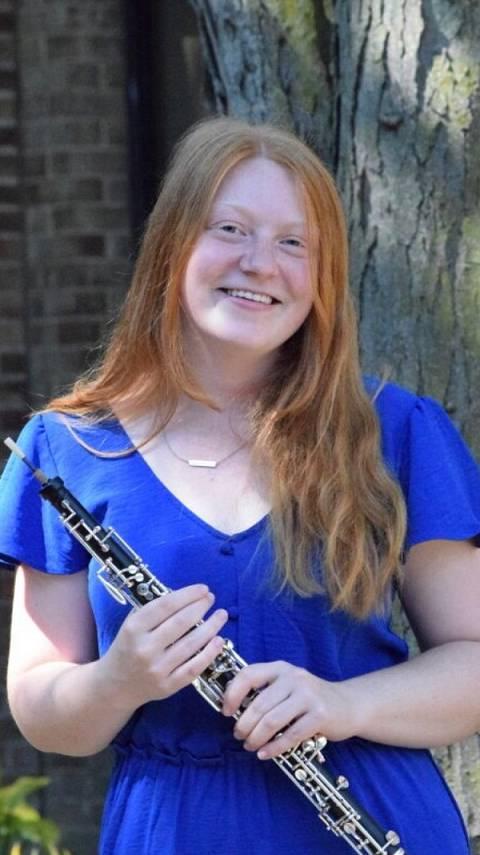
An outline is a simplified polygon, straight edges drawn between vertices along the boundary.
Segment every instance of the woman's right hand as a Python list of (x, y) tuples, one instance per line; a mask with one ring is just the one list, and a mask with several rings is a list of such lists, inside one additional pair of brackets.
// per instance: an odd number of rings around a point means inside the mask
[(104, 672), (104, 679), (110, 684), (113, 695), (119, 706), (128, 709), (136, 708), (149, 701), (166, 698), (191, 683), (201, 674), (220, 652), (225, 641), (217, 634), (229, 618), (224, 608), (214, 611), (205, 622), (200, 623), (214, 602), (214, 596), (204, 584), (196, 584), (176, 590), (148, 603), (139, 610), (133, 611), (127, 616), (111, 646), (98, 664)]

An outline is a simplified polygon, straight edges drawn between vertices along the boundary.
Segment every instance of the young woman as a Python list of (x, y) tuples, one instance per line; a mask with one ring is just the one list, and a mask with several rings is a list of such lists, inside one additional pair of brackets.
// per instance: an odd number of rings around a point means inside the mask
[[(174, 592), (130, 613), (99, 584), (95, 563), (62, 526), (54, 509), (40, 500), (36, 483), (23, 463), (10, 460), (2, 481), (0, 547), (5, 566), (17, 566), (8, 681), (11, 710), (25, 737), (39, 750), (89, 756), (113, 742), (116, 763), (106, 804), (100, 851), (106, 855), (194, 855), (313, 853), (348, 855), (351, 846), (325, 829), (312, 806), (270, 759), (315, 734), (326, 735), (329, 769), (348, 778), (352, 794), (383, 827), (397, 831), (408, 855), (461, 855), (469, 850), (460, 814), (427, 749), (465, 738), (480, 726), (480, 482), (476, 464), (438, 404), (390, 385), (360, 378), (352, 307), (347, 285), (347, 247), (341, 207), (331, 178), (313, 153), (290, 134), (267, 126), (252, 127), (226, 118), (201, 123), (181, 142), (150, 219), (127, 301), (98, 369), (31, 419), (18, 440), (25, 453), (51, 477), (57, 474), (104, 526), (112, 525)], [(248, 663), (227, 687), (222, 716), (210, 708), (190, 684), (220, 652), (225, 637)], [(423, 652), (408, 662), (406, 646), (389, 627), (392, 591), (398, 588)], [(234, 722), (233, 717), (250, 691), (261, 690)]]

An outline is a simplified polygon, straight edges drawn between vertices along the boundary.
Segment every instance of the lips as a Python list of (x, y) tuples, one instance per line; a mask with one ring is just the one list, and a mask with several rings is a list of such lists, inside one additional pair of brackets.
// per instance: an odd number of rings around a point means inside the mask
[(228, 296), (237, 298), (252, 302), (259, 303), (266, 305), (271, 305), (280, 301), (270, 295), (260, 292), (255, 292), (247, 289), (231, 288), (221, 288), (220, 290)]

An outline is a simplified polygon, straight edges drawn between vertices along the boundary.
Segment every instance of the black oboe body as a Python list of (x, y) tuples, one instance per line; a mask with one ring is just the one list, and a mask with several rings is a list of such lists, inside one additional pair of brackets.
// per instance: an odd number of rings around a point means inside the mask
[[(86, 510), (58, 477), (49, 478), (29, 461), (23, 452), (10, 438), (4, 443), (24, 461), (41, 484), (39, 494), (56, 508), (65, 527), (99, 563), (98, 577), (110, 594), (120, 602), (138, 609), (150, 601), (168, 594), (172, 590), (160, 582), (145, 563), (113, 528), (105, 528)], [(334, 835), (341, 838), (359, 855), (406, 855), (396, 831), (384, 831), (350, 794), (348, 780), (343, 776), (334, 776), (328, 769), (323, 752), (327, 741), (322, 737), (313, 737), (277, 757), (273, 760), (317, 810), (319, 818)], [(236, 674), (247, 664), (235, 650), (232, 642), (227, 640), (219, 654), (193, 683), (194, 687), (215, 710), (221, 711), (226, 687)], [(255, 696), (254, 691), (244, 702), (238, 716)]]

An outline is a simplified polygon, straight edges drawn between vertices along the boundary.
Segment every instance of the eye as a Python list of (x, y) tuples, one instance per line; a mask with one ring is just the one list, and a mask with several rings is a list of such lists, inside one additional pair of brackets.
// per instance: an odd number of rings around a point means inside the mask
[(215, 232), (221, 236), (221, 237), (232, 238), (242, 237), (246, 235), (247, 231), (245, 227), (238, 223), (227, 221), (218, 221), (210, 224), (207, 230)]
[(228, 234), (241, 234), (242, 232), (239, 226), (231, 223), (225, 223), (219, 225), (219, 229), (224, 232)]
[(288, 236), (281, 239), (280, 243), (284, 247), (297, 255), (306, 253), (307, 249), (306, 241), (302, 238), (295, 236)]

